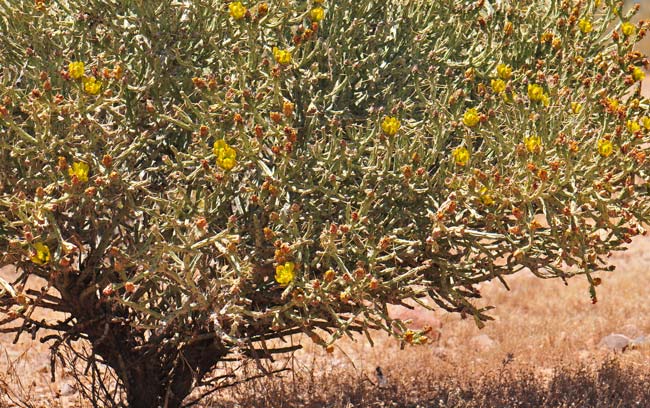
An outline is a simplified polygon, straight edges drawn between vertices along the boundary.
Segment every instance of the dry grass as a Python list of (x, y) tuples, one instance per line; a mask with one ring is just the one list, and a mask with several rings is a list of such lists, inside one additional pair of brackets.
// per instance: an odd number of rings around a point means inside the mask
[(343, 373), (335, 375), (322, 370), (315, 370), (318, 374), (314, 377), (300, 374), (290, 381), (264, 380), (255, 385), (232, 389), (207, 405), (214, 408), (239, 407), (274, 408), (290, 408), (294, 407), (315, 408), (323, 407), (338, 408), (361, 407), (456, 407), (461, 408), (510, 407), (552, 408), (567, 407), (587, 407), (602, 408), (644, 406), (650, 399), (650, 389), (646, 386), (648, 378), (647, 372), (620, 365), (616, 360), (608, 360), (595, 368), (584, 366), (568, 366), (557, 368), (548, 379), (541, 378), (530, 370), (513, 370), (502, 366), (480, 377), (471, 373), (453, 376), (444, 374), (414, 378), (385, 389), (379, 389), (361, 378)]

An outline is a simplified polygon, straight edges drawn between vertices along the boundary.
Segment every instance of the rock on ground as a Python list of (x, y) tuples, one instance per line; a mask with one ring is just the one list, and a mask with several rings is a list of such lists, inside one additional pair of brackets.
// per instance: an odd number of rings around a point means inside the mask
[(470, 342), (476, 349), (483, 350), (488, 350), (494, 348), (498, 343), (486, 334), (482, 334), (473, 337)]
[(599, 344), (599, 346), (615, 352), (621, 352), (625, 350), (631, 344), (632, 340), (628, 337), (622, 334), (616, 334), (614, 333), (604, 337)]

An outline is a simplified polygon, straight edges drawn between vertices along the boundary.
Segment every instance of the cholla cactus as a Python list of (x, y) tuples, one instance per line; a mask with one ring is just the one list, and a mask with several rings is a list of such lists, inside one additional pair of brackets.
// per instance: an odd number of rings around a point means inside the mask
[[(424, 343), (427, 336), (388, 316), (387, 305), (429, 297), (442, 309), (474, 317), (479, 324), (489, 317), (469, 300), (481, 296), (475, 285), (528, 268), (540, 278), (586, 275), (593, 288), (598, 282), (594, 272), (611, 269), (606, 258), (643, 231), (641, 224), (650, 221), (647, 154), (650, 131), (648, 101), (639, 95), (647, 59), (632, 47), (646, 32), (646, 24), (633, 25), (618, 3), (603, 0), (453, 1), (378, 1), (372, 0), (233, 2), (218, 0), (172, 1), (64, 0), (0, 3), (3, 46), (0, 56), (0, 265), (14, 264), (21, 274), (17, 282), (2, 282), (2, 325), (19, 333), (48, 327), (59, 332), (53, 348), (83, 338), (115, 373), (131, 407), (177, 406), (217, 363), (228, 357), (265, 359), (291, 348), (274, 349), (264, 342), (302, 332), (327, 349), (342, 335), (381, 329), (408, 343)], [(66, 312), (66, 321), (45, 323), (31, 318), (38, 307)], [(34, 275), (48, 281), (40, 293), (20, 289)]]

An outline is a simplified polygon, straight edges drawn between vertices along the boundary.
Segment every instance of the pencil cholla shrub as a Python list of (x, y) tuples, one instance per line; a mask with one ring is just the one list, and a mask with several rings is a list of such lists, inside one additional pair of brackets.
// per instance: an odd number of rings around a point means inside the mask
[[(21, 278), (2, 284), (3, 331), (55, 330), (54, 347), (86, 339), (99, 360), (113, 369), (131, 407), (175, 406), (223, 359), (267, 358), (294, 348), (274, 349), (271, 340), (302, 332), (327, 349), (344, 334), (381, 329), (407, 343), (426, 343), (426, 334), (388, 316), (387, 305), (430, 297), (439, 308), (474, 317), (479, 324), (490, 317), (470, 301), (481, 296), (475, 285), (528, 268), (541, 278), (586, 274), (593, 292), (600, 279), (591, 274), (610, 269), (607, 257), (643, 231), (641, 223), (650, 221), (647, 157), (650, 127), (647, 100), (639, 95), (647, 59), (632, 48), (647, 30), (613, 1), (398, 1), (372, 0), (231, 2), (211, 0), (179, 1), (62, 0), (0, 3), (0, 25), (3, 35), (0, 53), (0, 265), (16, 265)], [(70, 318), (60, 322), (43, 322), (31, 316), (38, 307), (62, 311)], [(48, 281), (41, 292), (24, 290), (25, 282), (35, 275)]]

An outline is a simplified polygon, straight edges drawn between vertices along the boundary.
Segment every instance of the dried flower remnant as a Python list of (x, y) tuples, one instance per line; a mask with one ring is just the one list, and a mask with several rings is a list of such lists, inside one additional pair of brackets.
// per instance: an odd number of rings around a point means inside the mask
[(292, 102), (286, 101), (284, 101), (283, 106), (283, 113), (285, 117), (289, 118), (293, 115), (295, 106)]

